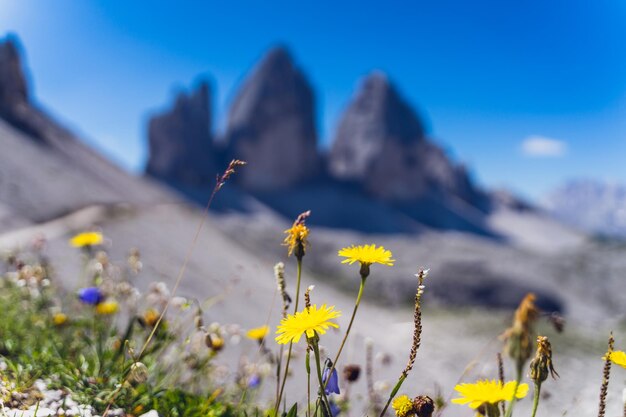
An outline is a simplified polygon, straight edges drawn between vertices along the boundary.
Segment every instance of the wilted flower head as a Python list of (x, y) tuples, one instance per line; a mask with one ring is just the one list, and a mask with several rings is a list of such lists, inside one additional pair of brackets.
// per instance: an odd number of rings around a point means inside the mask
[(294, 253), (297, 258), (304, 256), (308, 242), (309, 229), (305, 225), (306, 218), (310, 216), (310, 211), (308, 211), (300, 214), (297, 218), (290, 229), (285, 230), (284, 233), (287, 235), (284, 240), (283, 245), (288, 247), (288, 255), (290, 256)]
[(421, 395), (413, 398), (413, 404), (414, 412), (416, 413), (416, 417), (431, 417), (435, 409), (435, 405), (433, 400), (429, 396)]
[(547, 337), (542, 336), (538, 336), (537, 341), (537, 348), (535, 356), (530, 365), (530, 378), (537, 383), (541, 383), (545, 381), (549, 374), (554, 378), (558, 377), (558, 373), (554, 369), (552, 361), (552, 349)]
[(86, 287), (88, 288), (83, 288), (78, 291), (78, 296), (81, 302), (87, 304), (96, 305), (100, 303), (105, 299), (104, 295), (98, 287)]
[(103, 235), (98, 232), (85, 232), (73, 236), (70, 240), (70, 244), (75, 247), (89, 247), (98, 245), (102, 244), (103, 240)]
[(503, 335), (507, 342), (506, 350), (511, 358), (516, 361), (517, 369), (521, 371), (524, 364), (532, 355), (532, 345), (534, 337), (534, 325), (539, 315), (539, 311), (534, 302), (536, 298), (534, 294), (529, 293), (523, 299), (516, 311), (512, 325)]
[(355, 364), (349, 364), (344, 367), (343, 371), (343, 375), (344, 377), (349, 383), (356, 382), (360, 376), (361, 368), (359, 365)]

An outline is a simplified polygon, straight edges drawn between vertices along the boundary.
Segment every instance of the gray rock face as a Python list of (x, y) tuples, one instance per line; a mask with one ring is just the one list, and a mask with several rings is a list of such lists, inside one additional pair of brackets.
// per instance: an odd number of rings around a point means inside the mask
[(226, 136), (229, 157), (246, 160), (248, 164), (236, 178), (243, 187), (252, 191), (278, 190), (288, 188), (313, 178), (319, 171), (320, 159), (317, 147), (317, 136), (314, 119), (314, 98), (312, 90), (303, 73), (295, 67), (292, 58), (285, 49), (277, 48), (270, 51), (258, 66), (239, 92), (230, 111)]
[(211, 134), (211, 110), (208, 83), (202, 83), (197, 89), (189, 94), (180, 93), (172, 109), (151, 118), (148, 125), (149, 153), (149, 158), (146, 169), (147, 174), (170, 183), (190, 185), (201, 185), (214, 180), (217, 172)]
[(0, 112), (5, 113), (18, 106), (23, 105), (27, 102), (28, 93), (26, 83), (22, 71), (22, 67), (18, 50), (16, 43), (12, 38), (9, 38), (0, 43)]
[(480, 198), (463, 167), (453, 165), (441, 148), (427, 140), (422, 122), (414, 111), (383, 74), (375, 73), (365, 79), (355, 98), (346, 111), (340, 123), (329, 157), (329, 167), (332, 175), (337, 178), (361, 183), (367, 192), (377, 198), (394, 202), (409, 202), (424, 197), (455, 196), (473, 204)]

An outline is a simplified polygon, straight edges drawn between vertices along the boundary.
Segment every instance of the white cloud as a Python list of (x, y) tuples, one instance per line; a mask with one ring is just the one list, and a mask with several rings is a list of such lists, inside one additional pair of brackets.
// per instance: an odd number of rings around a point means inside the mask
[(561, 157), (565, 155), (568, 147), (566, 143), (560, 140), (537, 135), (533, 135), (524, 139), (521, 145), (521, 149), (524, 155), (531, 157)]

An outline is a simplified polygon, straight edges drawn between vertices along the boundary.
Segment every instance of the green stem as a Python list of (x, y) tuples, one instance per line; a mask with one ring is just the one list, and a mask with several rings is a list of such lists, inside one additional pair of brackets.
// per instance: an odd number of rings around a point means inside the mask
[[(332, 375), (332, 373), (337, 365), (338, 361), (348, 337), (352, 327), (358, 308), (360, 304), (363, 293), (367, 275), (362, 275), (361, 280), (360, 287), (358, 293), (353, 311), (345, 334), (338, 351), (335, 357), (332, 365), (328, 375)], [(327, 380), (323, 387), (325, 388), (328, 383)]]
[(513, 396), (510, 402), (509, 406), (506, 411), (505, 417), (511, 417), (512, 415), (513, 410), (517, 397), (517, 392), (522, 376), (522, 368), (518, 366), (517, 373), (517, 377), (515, 383), (513, 392)]
[(535, 383), (535, 389), (534, 393), (533, 406), (532, 413), (531, 417), (535, 417), (538, 407), (540, 398), (540, 394), (541, 384), (539, 383)]
[(392, 391), (391, 391), (388, 399), (382, 411), (379, 416), (383, 417), (387, 410), (394, 396), (396, 395), (404, 381), (405, 381), (406, 377), (404, 374), (402, 374)]
[(311, 399), (310, 393), (311, 379), (310, 358), (310, 351), (311, 350), (307, 349), (306, 354), (306, 363), (305, 361), (307, 376), (307, 416), (310, 417), (311, 415), (311, 406), (310, 397)]
[(295, 305), (294, 310), (294, 314), (298, 311), (299, 301), (299, 297), (301, 281), (302, 263), (302, 257), (297, 257), (297, 277)]
[[(286, 381), (288, 374), (292, 351), (293, 346), (293, 342), (290, 342), (289, 347), (288, 354), (281, 386), (280, 391), (277, 398), (275, 408), (275, 415), (278, 416), (279, 409), (281, 400), (283, 395)], [(297, 312), (299, 299), (300, 285), (301, 281), (302, 263), (302, 256), (297, 257), (297, 275), (296, 298), (295, 303), (294, 314)]]
[(316, 367), (320, 388), (321, 394), (323, 401), (324, 405), (326, 408), (328, 417), (333, 415), (331, 411), (330, 406), (325, 390), (325, 385), (323, 381), (320, 362), (320, 356), (318, 344), (317, 340), (314, 338), (318, 335), (311, 339), (311, 343), (315, 356)]

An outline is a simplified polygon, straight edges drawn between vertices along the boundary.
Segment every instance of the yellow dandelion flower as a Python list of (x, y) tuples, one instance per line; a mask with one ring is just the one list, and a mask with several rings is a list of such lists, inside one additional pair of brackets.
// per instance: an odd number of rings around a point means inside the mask
[(308, 245), (307, 239), (309, 234), (309, 229), (302, 223), (295, 223), (291, 228), (284, 231), (285, 234), (287, 235), (284, 240), (283, 245), (288, 247), (288, 256), (291, 256), (298, 247), (301, 246), (303, 253)]
[(397, 417), (406, 417), (413, 412), (413, 400), (406, 395), (402, 395), (395, 398), (392, 403), (392, 406), (395, 411)]
[(259, 340), (257, 341), (263, 340), (270, 330), (270, 327), (266, 325), (260, 327), (251, 329), (247, 331), (246, 336), (251, 339), (254, 340)]
[(103, 240), (103, 235), (98, 232), (87, 232), (81, 233), (76, 235), (70, 239), (70, 244), (75, 247), (87, 247), (94, 246), (102, 244)]
[[(509, 401), (512, 399), (515, 387), (515, 382), (511, 381), (504, 384), (502, 382), (494, 380), (480, 380), (473, 384), (464, 383), (456, 385), (455, 390), (462, 396), (451, 401), (456, 404), (468, 404), (470, 408), (475, 409), (486, 403), (492, 404), (496, 404), (502, 401)], [(524, 398), (527, 394), (529, 387), (525, 383), (518, 386), (516, 394), (517, 399)]]
[(359, 262), (363, 265), (370, 265), (376, 263), (392, 267), (395, 261), (392, 257), (392, 253), (381, 246), (377, 247), (374, 243), (370, 245), (363, 245), (347, 247), (338, 251), (338, 256), (347, 258), (342, 261), (342, 263), (347, 263), (351, 265), (356, 262)]
[(334, 306), (329, 307), (324, 303), (319, 309), (314, 305), (301, 311), (282, 319), (280, 324), (277, 329), (276, 334), (277, 334), (276, 341), (280, 344), (297, 343), (304, 333), (308, 337), (313, 337), (315, 333), (324, 334), (329, 327), (333, 327), (338, 328), (339, 326), (330, 320), (340, 316), (342, 312), (334, 310)]
[(68, 318), (66, 314), (62, 313), (57, 313), (53, 315), (53, 324), (56, 326), (61, 326), (65, 324), (67, 322)]
[(113, 301), (105, 301), (96, 305), (96, 313), (102, 315), (111, 315), (116, 313), (119, 309), (119, 305), (116, 301), (112, 300)]
[[(626, 353), (623, 351), (613, 351), (609, 353), (608, 352), (609, 358), (610, 360), (617, 365), (622, 366), (620, 367), (626, 368)], [(606, 356), (604, 356), (603, 359), (606, 360)]]

